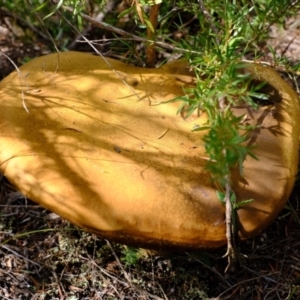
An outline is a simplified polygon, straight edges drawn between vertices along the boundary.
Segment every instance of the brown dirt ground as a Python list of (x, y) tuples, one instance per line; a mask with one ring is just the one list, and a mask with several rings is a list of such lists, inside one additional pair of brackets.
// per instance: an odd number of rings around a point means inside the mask
[[(298, 181), (287, 205), (273, 223), (257, 237), (238, 244), (238, 249), (242, 259), (234, 271), (228, 274), (223, 274), (227, 263), (222, 257), (226, 249), (210, 252), (184, 253), (157, 253), (141, 249), (130, 249), (123, 245), (113, 244), (85, 232), (27, 199), (12, 187), (5, 177), (0, 177), (0, 299), (64, 299), (68, 300), (83, 299), (167, 299), (171, 300), (184, 299), (232, 299), (258, 299), (300, 299), (300, 201), (299, 197), (300, 185)], [(27, 27), (20, 19), (13, 25), (15, 18), (0, 11), (0, 50), (9, 56), (18, 66), (30, 58), (51, 52), (49, 41), (36, 32), (34, 41), (24, 39), (22, 34), (16, 33), (18, 27)], [(273, 27), (271, 33), (274, 38), (271, 42), (277, 54), (285, 53), (294, 64), (300, 56), (300, 18), (291, 18), (286, 24), (285, 33)], [(0, 55), (0, 78), (5, 76), (14, 69), (4, 57)], [(130, 266), (130, 261), (136, 257), (136, 263)], [(81, 49), (82, 46), (72, 46), (72, 49)]]

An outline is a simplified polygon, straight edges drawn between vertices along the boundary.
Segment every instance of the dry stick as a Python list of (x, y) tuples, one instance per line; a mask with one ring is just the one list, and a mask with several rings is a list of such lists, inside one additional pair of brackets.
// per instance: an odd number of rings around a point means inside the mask
[(226, 229), (227, 247), (227, 251), (223, 257), (227, 257), (228, 259), (228, 264), (225, 270), (225, 274), (231, 266), (234, 261), (236, 257), (236, 253), (233, 240), (234, 238), (234, 227), (232, 215), (234, 213), (230, 197), (231, 197), (231, 188), (229, 179), (229, 175), (227, 175), (226, 177), (226, 181), (225, 202), (225, 211)]
[(106, 239), (107, 244), (112, 252), (114, 257), (115, 257), (116, 260), (124, 275), (127, 281), (131, 284), (132, 284), (132, 280), (131, 280), (130, 276), (123, 267), (123, 266), (120, 261), (113, 247), (109, 241), (107, 240)]
[(88, 43), (99, 56), (101, 56), (101, 57), (111, 69), (120, 79), (135, 95), (139, 100), (142, 100), (138, 94), (136, 92), (122, 77), (119, 72), (115, 70), (107, 59), (98, 51), (90, 41), (75, 28), (63, 15), (62, 16), (65, 20), (73, 29), (79, 33), (84, 40)]
[[(237, 287), (241, 285), (244, 287), (247, 282), (250, 282), (259, 279), (264, 278), (266, 277), (262, 275), (260, 276), (259, 276), (252, 278), (240, 281), (240, 282), (231, 286), (231, 287), (224, 291), (215, 298), (214, 300), (221, 300), (230, 299), (228, 298), (232, 299), (232, 295), (225, 298), (226, 297), (222, 297), (231, 290), (236, 288)], [(272, 281), (276, 283), (276, 281), (272, 280)]]
[(149, 295), (151, 297), (157, 300), (168, 300), (168, 299), (165, 294), (163, 295), (167, 298), (164, 299), (157, 296), (153, 295), (150, 293), (140, 288), (134, 284), (133, 284), (129, 274), (127, 273), (123, 267), (123, 266), (120, 261), (119, 258), (116, 253), (113, 247), (109, 241), (107, 240), (106, 239), (107, 244), (110, 248), (113, 254), (124, 275), (126, 279), (130, 285), (132, 287), (139, 291), (140, 293)]
[(194, 260), (198, 262), (204, 267), (206, 268), (210, 271), (214, 273), (219, 277), (220, 277), (221, 281), (227, 285), (229, 287), (231, 287), (231, 284), (225, 279), (223, 275), (218, 272), (215, 268), (210, 267), (204, 263), (199, 259), (190, 254), (191, 253), (185, 252), (186, 256), (187, 255)]
[(0, 247), (12, 253), (18, 257), (20, 257), (24, 259), (24, 260), (29, 262), (34, 265), (38, 266), (40, 268), (42, 267), (37, 263), (29, 259), (24, 256), (13, 250), (9, 247), (3, 244), (1, 245), (0, 246)]
[[(157, 26), (158, 23), (158, 19), (160, 4), (157, 4), (150, 6), (150, 11), (149, 20), (152, 26), (152, 28), (151, 29), (148, 25), (147, 28), (147, 37), (151, 40), (155, 39)], [(153, 68), (155, 67), (155, 44), (153, 43), (149, 45), (148, 45), (146, 49), (146, 53), (147, 65), (148, 67)]]
[[(85, 14), (81, 13), (80, 16), (87, 21), (91, 22), (94, 26), (104, 29), (122, 36), (125, 37), (130, 38), (136, 41), (147, 43), (152, 43), (156, 46), (163, 48), (167, 50), (174, 51), (190, 53), (201, 55), (202, 55), (202, 53), (198, 51), (188, 50), (177, 47), (172, 46), (169, 44), (163, 42), (150, 40), (138, 36), (127, 32), (121, 29), (112, 26), (104, 22), (99, 22), (94, 19), (91, 17)], [(62, 7), (66, 10), (73, 13), (73, 9), (69, 7), (65, 6)]]
[[(114, 9), (117, 4), (117, 0), (110, 0), (112, 1), (108, 1), (101, 11), (98, 14), (95, 18), (96, 21), (101, 22), (104, 18), (106, 15), (108, 13)], [(90, 25), (91, 27), (90, 23), (80, 34), (77, 34), (77, 35), (68, 48), (69, 50), (73, 49), (78, 41), (82, 39), (82, 35), (85, 35), (90, 29)]]
[(216, 41), (219, 46), (220, 42), (218, 38), (217, 37), (218, 32), (217, 27), (213, 24), (211, 15), (209, 14), (204, 5), (204, 4), (203, 0), (198, 0), (200, 8), (200, 9), (208, 22), (210, 25), (212, 29), (216, 35)]
[[(224, 198), (225, 204), (225, 216), (226, 230), (227, 246), (227, 250), (224, 256), (222, 257), (227, 257), (228, 259), (228, 264), (225, 270), (225, 274), (227, 272), (232, 265), (236, 258), (236, 251), (234, 245), (234, 239), (235, 229), (234, 227), (235, 225), (233, 221), (233, 214), (235, 213), (233, 208), (233, 204), (231, 202), (231, 184), (230, 186), (231, 181), (230, 174), (227, 174), (225, 178), (225, 200)], [(226, 106), (225, 102), (226, 102), (224, 97), (220, 97), (219, 102), (219, 107), (222, 112), (225, 110)], [(224, 146), (223, 153), (226, 158), (226, 154), (227, 150)], [(229, 167), (228, 170), (229, 172)]]
[(88, 255), (88, 258), (84, 257), (80, 255), (79, 254), (79, 258), (86, 261), (90, 262), (104, 274), (108, 277), (127, 287), (128, 287), (131, 285), (127, 282), (125, 282), (123, 281), (111, 274), (105, 269), (101, 267)]
[[(28, 284), (28, 279), (31, 281), (33, 281), (31, 276), (28, 278), (24, 276), (17, 276), (23, 274), (18, 270), (17, 272), (13, 272), (13, 271), (9, 269), (8, 271), (1, 269), (1, 276), (0, 278), (4, 278), (3, 275), (6, 275), (5, 281), (7, 282), (10, 281), (10, 283), (13, 287), (16, 286), (16, 282), (20, 283), (18, 284), (20, 285), (18, 286), (23, 285), (23, 288), (31, 286), (31, 284)], [(10, 300), (13, 298), (7, 298), (3, 296), (3, 293), (1, 293), (1, 297), (0, 299), (5, 299)], [(2, 292), (4, 288), (1, 288), (0, 291)], [(22, 270), (25, 274), (26, 270), (25, 272)], [(19, 291), (21, 292), (20, 289)]]
[(57, 275), (54, 270), (51, 270), (52, 274), (56, 281), (58, 292), (60, 296), (60, 299), (64, 299), (64, 296), (62, 290), (64, 291), (65, 294), (65, 290), (64, 289), (62, 285), (61, 287), (61, 283), (60, 280), (59, 280)]

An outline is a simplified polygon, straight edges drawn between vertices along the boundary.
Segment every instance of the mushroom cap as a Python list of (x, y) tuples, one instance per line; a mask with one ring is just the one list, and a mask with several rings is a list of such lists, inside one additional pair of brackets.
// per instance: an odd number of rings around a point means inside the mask
[[(217, 198), (216, 189), (205, 167), (207, 159), (202, 139), (206, 132), (190, 132), (194, 125), (203, 125), (207, 119), (204, 113), (186, 120), (177, 114), (179, 103), (162, 103), (184, 94), (184, 88), (194, 86), (195, 78), (182, 63), (173, 63), (158, 69), (146, 69), (127, 65), (115, 60), (74, 52), (66, 52), (36, 58), (20, 68), (21, 74), (13, 72), (0, 83), (0, 167), (5, 176), (26, 196), (75, 224), (104, 238), (128, 244), (151, 248), (214, 248), (226, 244), (225, 220), (224, 207)], [(274, 219), (287, 201), (294, 183), (297, 169), (299, 126), (297, 121), (299, 110), (297, 95), (272, 69), (259, 66), (249, 67), (254, 75), (266, 80), (279, 91), (281, 99), (273, 108), (267, 107), (255, 111), (246, 107), (236, 109), (236, 114), (247, 114), (249, 123), (261, 125), (259, 130), (254, 131), (249, 142), (257, 147), (253, 151), (259, 160), (249, 157), (245, 160), (243, 177), (233, 170), (233, 185), (239, 201), (251, 198), (255, 201), (238, 209), (240, 238), (247, 238), (256, 234)]]

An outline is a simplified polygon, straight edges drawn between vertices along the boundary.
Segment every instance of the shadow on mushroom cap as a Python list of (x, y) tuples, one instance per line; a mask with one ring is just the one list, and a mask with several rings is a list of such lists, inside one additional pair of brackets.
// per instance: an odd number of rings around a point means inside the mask
[[(183, 65), (179, 67), (182, 71), (174, 72), (174, 62), (169, 71), (166, 65), (161, 69), (144, 69), (130, 66), (114, 60), (107, 59), (113, 69), (100, 57), (74, 52), (49, 55), (35, 59), (21, 67), (22, 76), (21, 80), (15, 71), (0, 83), (1, 110), (0, 115), (0, 152), (1, 170), (18, 189), (30, 198), (79, 226), (108, 239), (150, 248), (178, 247), (183, 248), (207, 248), (218, 247), (226, 243), (224, 208), (218, 200), (210, 176), (205, 169), (206, 156), (201, 139), (206, 132), (191, 133), (194, 124), (203, 124), (206, 120), (205, 114), (188, 122), (176, 114), (179, 105), (172, 103), (160, 104), (184, 93), (183, 87), (192, 86), (196, 80)], [(297, 165), (299, 126), (294, 120), (299, 111), (297, 95), (271, 69), (258, 66), (252, 70), (267, 81), (272, 77), (282, 98), (275, 106), (276, 116), (268, 106), (255, 111), (247, 107), (235, 109), (237, 114), (248, 113), (250, 123), (261, 123), (259, 131), (254, 132), (251, 141), (257, 146), (254, 151), (259, 161), (247, 157), (243, 177), (234, 172), (234, 188), (239, 200), (254, 198), (252, 203), (239, 209), (239, 233), (241, 238), (247, 238), (256, 234), (273, 220), (287, 201), (294, 183)], [(23, 88), (25, 95), (25, 103), (30, 113), (25, 112), (20, 94)]]

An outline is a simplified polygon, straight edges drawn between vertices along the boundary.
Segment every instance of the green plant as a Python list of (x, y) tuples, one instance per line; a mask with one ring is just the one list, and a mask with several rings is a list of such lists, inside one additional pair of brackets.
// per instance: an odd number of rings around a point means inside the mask
[[(267, 39), (269, 26), (275, 22), (282, 22), (281, 15), (287, 13), (291, 5), (286, 1), (277, 11), (270, 8), (275, 4), (268, 1), (250, 2), (225, 0), (221, 1), (199, 1), (198, 19), (202, 30), (201, 34), (193, 38), (182, 41), (180, 45), (187, 49), (199, 49), (201, 55), (190, 52), (184, 52), (197, 76), (197, 86), (186, 91), (186, 95), (173, 100), (183, 102), (178, 111), (189, 116), (197, 110), (205, 111), (208, 116), (208, 121), (205, 127), (196, 126), (193, 130), (206, 130), (207, 134), (203, 139), (208, 157), (207, 168), (210, 172), (219, 189), (219, 198), (226, 206), (226, 214), (228, 249), (226, 255), (229, 260), (228, 267), (236, 256), (232, 241), (235, 234), (236, 211), (239, 207), (252, 201), (252, 199), (245, 199), (237, 204), (234, 192), (231, 187), (231, 169), (237, 166), (242, 174), (243, 162), (248, 155), (253, 156), (251, 149), (245, 145), (249, 133), (254, 127), (243, 126), (243, 116), (237, 118), (232, 111), (233, 107), (241, 103), (246, 103), (256, 108), (257, 104), (253, 101), (254, 97), (263, 100), (267, 100), (267, 96), (258, 92), (264, 83), (254, 86), (250, 86), (251, 76), (243, 73), (243, 60), (249, 52), (254, 52), (257, 59), (262, 53), (257, 52), (258, 44)], [(274, 55), (275, 61), (279, 62)]]
[[(267, 100), (267, 96), (258, 92), (264, 83), (254, 86), (250, 84), (252, 75), (243, 73), (244, 66), (243, 59), (249, 52), (253, 52), (258, 57), (263, 54), (257, 51), (258, 45), (268, 37), (268, 31), (271, 24), (277, 22), (283, 22), (282, 15), (287, 14), (293, 5), (288, 0), (273, 9), (274, 2), (268, 1), (260, 1), (254, 2), (221, 0), (217, 1), (205, 1), (199, 0), (199, 6), (188, 1), (179, 4), (190, 4), (190, 10), (198, 17), (201, 33), (193, 37), (189, 37), (183, 40), (177, 46), (191, 51), (186, 51), (185, 55), (188, 59), (197, 77), (197, 86), (188, 90), (185, 97), (179, 97), (173, 101), (183, 101), (178, 111), (189, 116), (197, 110), (205, 111), (208, 116), (208, 121), (205, 127), (196, 126), (193, 131), (204, 130), (208, 132), (203, 139), (208, 157), (207, 167), (220, 189), (219, 194), (221, 200), (226, 206), (227, 239), (228, 243), (226, 255), (229, 261), (228, 268), (236, 255), (232, 241), (235, 234), (235, 217), (236, 211), (240, 206), (248, 204), (253, 199), (245, 199), (237, 203), (236, 198), (231, 186), (231, 169), (237, 166), (242, 174), (243, 162), (248, 155), (254, 156), (245, 143), (248, 138), (248, 134), (254, 127), (243, 126), (243, 116), (237, 118), (232, 111), (233, 107), (241, 103), (246, 103), (256, 107), (253, 97), (263, 100)], [(199, 53), (192, 53), (196, 48)]]
[(127, 246), (123, 248), (122, 253), (121, 262), (122, 260), (125, 264), (125, 265), (130, 267), (131, 266), (135, 265), (137, 262), (139, 257), (138, 253), (138, 249), (131, 247), (127, 247)]

